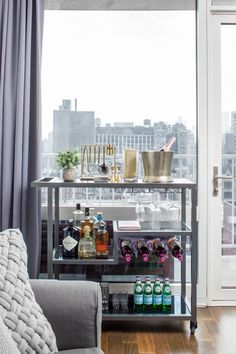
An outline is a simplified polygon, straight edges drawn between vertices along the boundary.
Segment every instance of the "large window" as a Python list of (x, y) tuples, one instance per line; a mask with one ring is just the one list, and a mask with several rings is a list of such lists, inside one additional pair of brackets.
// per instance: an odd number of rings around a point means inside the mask
[[(196, 179), (196, 59), (195, 10), (149, 11), (112, 11), (56, 10), (45, 10), (43, 49), (42, 97), (43, 101), (43, 142), (42, 163), (43, 175), (55, 176), (59, 173), (55, 160), (57, 152), (67, 147), (76, 149), (85, 144), (115, 144), (118, 162), (122, 165), (123, 150), (128, 146), (141, 150), (159, 149), (171, 136), (176, 136), (177, 141), (174, 147), (175, 152), (173, 166), (174, 176)], [(100, 198), (99, 193), (91, 196), (88, 190), (86, 198)], [(73, 196), (68, 190), (64, 201)], [(103, 198), (108, 199), (112, 196), (109, 194)], [(84, 198), (83, 194), (73, 197)]]

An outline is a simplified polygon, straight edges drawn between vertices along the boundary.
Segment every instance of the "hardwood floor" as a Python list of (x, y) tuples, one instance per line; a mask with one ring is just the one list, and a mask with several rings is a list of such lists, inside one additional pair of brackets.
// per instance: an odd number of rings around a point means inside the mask
[(189, 321), (158, 322), (150, 324), (141, 323), (112, 323), (108, 322), (103, 324), (102, 337), (102, 348), (105, 354), (198, 354), (236, 354), (236, 307), (208, 307), (198, 309), (198, 328), (193, 336), (190, 334)]

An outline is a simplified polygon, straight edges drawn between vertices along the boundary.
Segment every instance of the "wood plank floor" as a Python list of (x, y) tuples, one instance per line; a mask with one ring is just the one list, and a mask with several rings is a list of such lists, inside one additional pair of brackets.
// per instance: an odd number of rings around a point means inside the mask
[(142, 322), (138, 323), (112, 323), (108, 322), (103, 324), (102, 337), (102, 348), (105, 354), (198, 354), (236, 354), (236, 307), (208, 307), (198, 309), (198, 328), (193, 336), (190, 334), (189, 321), (158, 322), (150, 324), (146, 324)]

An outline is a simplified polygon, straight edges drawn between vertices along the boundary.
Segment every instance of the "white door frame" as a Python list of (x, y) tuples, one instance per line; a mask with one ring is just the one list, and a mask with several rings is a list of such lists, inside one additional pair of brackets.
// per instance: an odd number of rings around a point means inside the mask
[(207, 264), (208, 272), (208, 292), (207, 296), (209, 305), (236, 305), (236, 289), (222, 289), (221, 284), (221, 264), (220, 260), (221, 256), (221, 226), (222, 209), (221, 202), (222, 198), (220, 189), (219, 195), (215, 197), (212, 193), (213, 189), (213, 166), (218, 166), (219, 170), (219, 175), (221, 175), (221, 117), (221, 29), (221, 24), (228, 23), (236, 24), (236, 13), (234, 9), (224, 11), (218, 8), (213, 8), (209, 17), (208, 40), (208, 95), (209, 99), (208, 112), (208, 165), (208, 177), (207, 181), (208, 189), (208, 207), (209, 211), (208, 218), (208, 260)]
[(208, 253), (207, 255), (208, 213), (207, 183), (208, 173), (206, 168), (208, 161), (207, 141), (208, 131), (208, 76), (207, 72), (208, 68), (208, 60), (207, 51), (208, 45), (207, 28), (209, 12), (209, 8), (208, 1), (204, 0), (198, 0), (197, 23), (197, 91), (198, 128), (198, 204), (198, 245), (199, 249), (198, 256), (198, 300), (197, 302), (199, 306), (205, 306), (207, 303), (207, 261)]

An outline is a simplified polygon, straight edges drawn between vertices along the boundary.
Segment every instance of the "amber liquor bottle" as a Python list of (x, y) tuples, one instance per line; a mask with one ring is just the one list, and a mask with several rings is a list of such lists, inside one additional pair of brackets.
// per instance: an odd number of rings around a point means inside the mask
[(79, 203), (76, 204), (76, 209), (73, 213), (74, 217), (74, 225), (77, 229), (79, 234), (79, 240), (82, 236), (81, 223), (84, 219), (84, 213), (81, 209), (81, 204)]
[(104, 222), (102, 217), (102, 213), (99, 213), (97, 217), (98, 225), (98, 229), (96, 233), (96, 242), (95, 240), (96, 248), (96, 258), (98, 258), (107, 259), (109, 254), (109, 244), (108, 246), (109, 240), (109, 236), (108, 232), (105, 228), (105, 222)]
[[(89, 207), (85, 207), (85, 211), (84, 220), (81, 221), (80, 226), (82, 234), (81, 236), (82, 238), (85, 234), (84, 231), (84, 227), (87, 226), (89, 227), (89, 233), (92, 238), (93, 236), (93, 230), (94, 224), (90, 217), (90, 209)], [(87, 227), (86, 232), (88, 232), (88, 228)]]

